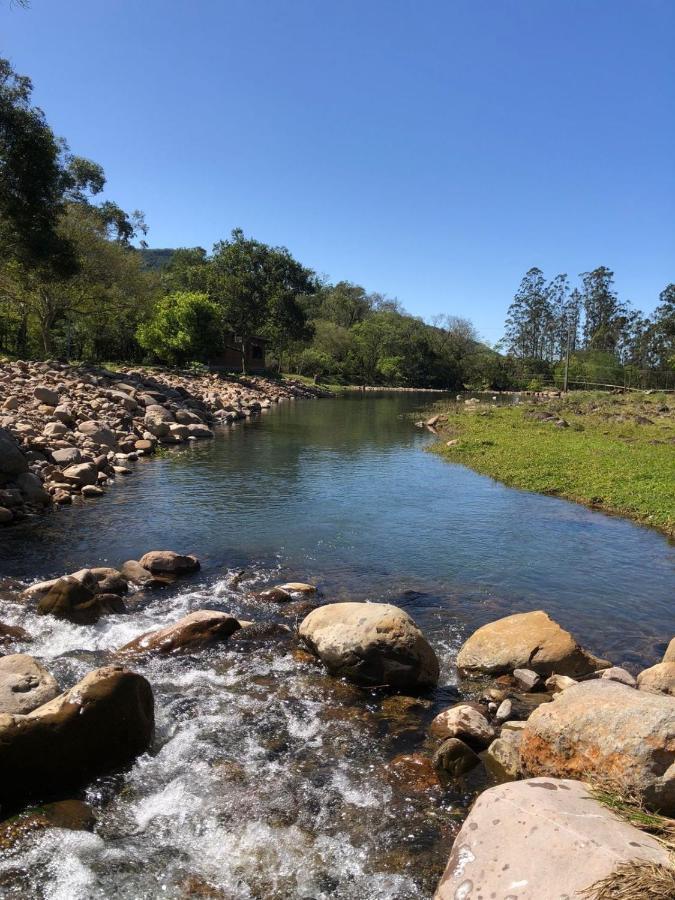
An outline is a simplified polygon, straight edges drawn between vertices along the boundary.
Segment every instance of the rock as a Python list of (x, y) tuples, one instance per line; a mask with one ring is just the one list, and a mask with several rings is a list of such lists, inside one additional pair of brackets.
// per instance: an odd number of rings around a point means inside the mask
[(578, 683), (575, 679), (562, 675), (552, 675), (546, 680), (545, 685), (546, 689), (551, 693), (556, 694)]
[(18, 397), (7, 397), (0, 408), (4, 411), (12, 411), (16, 410), (21, 406), (20, 401)]
[(459, 704), (442, 712), (435, 717), (430, 726), (430, 734), (434, 737), (444, 739), (454, 737), (462, 740), (473, 749), (481, 750), (488, 746), (495, 736), (495, 731), (483, 714), (468, 704)]
[(449, 738), (444, 741), (436, 751), (433, 758), (433, 763), (436, 768), (445, 772), (453, 778), (461, 777), (479, 765), (481, 761), (477, 754), (465, 743), (457, 738)]
[(86, 435), (93, 443), (105, 446), (111, 449), (115, 449), (117, 442), (115, 433), (108, 427), (98, 422), (90, 420), (79, 424), (78, 429), (79, 432)]
[(419, 753), (413, 754), (401, 754), (392, 759), (387, 768), (387, 774), (390, 781), (401, 786), (407, 791), (415, 793), (425, 793), (429, 791), (437, 791), (440, 787), (437, 769), (431, 759)]
[(137, 561), (133, 560), (128, 560), (120, 567), (120, 573), (127, 581), (140, 587), (149, 588), (164, 586), (169, 582), (169, 579), (158, 576), (154, 576)]
[(97, 480), (97, 472), (95, 467), (87, 462), (70, 466), (64, 470), (63, 477), (68, 481), (78, 486), (89, 485), (95, 485)]
[(179, 575), (188, 574), (197, 571), (200, 567), (199, 561), (195, 556), (189, 555), (182, 555), (172, 551), (150, 551), (143, 556), (140, 561), (140, 565), (145, 569), (155, 575)]
[(37, 660), (26, 654), (13, 654), (0, 658), (0, 713), (15, 714), (26, 714), (58, 695), (59, 689), (55, 679)]
[(212, 610), (199, 610), (186, 616), (175, 623), (157, 631), (146, 632), (120, 648), (118, 652), (125, 655), (193, 653), (216, 643), (222, 642), (240, 628), (239, 622), (228, 614)]
[(135, 441), (134, 446), (137, 451), (141, 451), (146, 454), (154, 451), (155, 445), (154, 441), (143, 439)]
[(675, 662), (675, 638), (672, 638), (664, 654), (662, 662)]
[(0, 506), (0, 525), (7, 524), (11, 523), (14, 519), (13, 513), (8, 509), (4, 507)]
[(576, 781), (537, 778), (495, 786), (480, 795), (455, 840), (445, 872), (435, 894), (435, 900), (474, 900), (492, 898), (499, 900), (571, 900), (596, 882), (612, 873), (618, 864), (630, 860), (646, 860), (668, 866), (668, 852), (656, 839), (622, 820), (590, 796), (585, 786)]
[(489, 745), (485, 753), (484, 759), (486, 767), (500, 780), (512, 780), (518, 778), (520, 774), (520, 747), (522, 740), (522, 730), (503, 729), (501, 735)]
[(618, 789), (637, 796), (651, 807), (669, 815), (675, 814), (675, 698), (639, 691), (617, 682), (595, 679), (569, 688), (556, 696), (555, 702), (543, 705), (532, 713), (523, 732), (521, 763), (525, 774), (564, 777), (596, 777)]
[(513, 717), (513, 704), (510, 698), (505, 698), (498, 707), (495, 713), (495, 720), (500, 723), (507, 721)]
[(386, 686), (399, 689), (427, 688), (438, 684), (439, 664), (435, 653), (420, 630), (405, 612), (390, 604), (352, 603), (348, 602), (331, 604), (315, 609), (300, 624), (299, 634), (312, 652), (319, 656), (330, 673), (364, 685)]
[(0, 650), (6, 649), (16, 642), (30, 642), (31, 638), (27, 631), (20, 626), (11, 625), (0, 622)]
[(58, 392), (43, 386), (37, 386), (33, 392), (35, 398), (47, 406), (53, 407), (57, 407), (59, 403), (59, 396)]
[(0, 823), (0, 851), (6, 851), (12, 848), (29, 834), (49, 828), (62, 828), (72, 830), (81, 830), (92, 831), (96, 822), (96, 818), (90, 807), (82, 801), (72, 799), (43, 804), (39, 807), (26, 810)]
[(292, 599), (292, 595), (286, 590), (280, 587), (273, 587), (263, 591), (256, 595), (256, 599), (265, 602), (271, 602), (284, 603), (289, 601)]
[(80, 493), (83, 497), (92, 498), (96, 498), (104, 495), (105, 491), (100, 487), (96, 485), (84, 485), (81, 489)]
[(0, 770), (3, 774), (0, 784), (0, 805), (12, 805), (46, 797), (86, 783), (89, 779), (126, 764), (147, 748), (152, 738), (154, 727), (154, 705), (151, 687), (146, 679), (120, 666), (109, 666), (92, 671), (71, 689), (26, 715), (0, 715)]
[(98, 620), (102, 612), (101, 607), (93, 591), (74, 576), (67, 576), (57, 580), (53, 586), (39, 599), (37, 610), (38, 615), (50, 614), (58, 618), (66, 619), (77, 624), (91, 624)]
[(39, 477), (31, 472), (23, 472), (16, 477), (15, 482), (27, 502), (42, 506), (47, 506), (50, 502), (50, 497), (44, 489), (43, 485)]
[(54, 462), (58, 466), (72, 466), (80, 463), (82, 459), (82, 455), (79, 449), (75, 447), (69, 447), (53, 450), (52, 449), (51, 456)]
[(534, 691), (541, 685), (542, 681), (541, 676), (532, 670), (519, 668), (513, 671), (513, 675), (516, 685), (521, 691), (530, 692)]
[(663, 662), (655, 665), (641, 672), (638, 676), (637, 681), (637, 685), (640, 691), (645, 691), (655, 693), (660, 693), (675, 696), (675, 661), (673, 662)]
[(192, 423), (187, 426), (188, 432), (188, 437), (196, 439), (205, 439), (214, 437), (214, 432), (209, 427), (202, 423)]
[(487, 673), (492, 674), (508, 673), (520, 668), (530, 669), (541, 675), (561, 674), (572, 677), (586, 674), (609, 666), (608, 662), (598, 659), (580, 647), (569, 633), (563, 629), (542, 610), (508, 616), (479, 628), (463, 645), (457, 657), (457, 668), (467, 674)]
[(128, 593), (128, 580), (117, 570), (110, 567), (97, 567), (90, 570), (96, 582), (96, 592), (101, 593), (109, 593), (122, 595)]
[(626, 670), (620, 667), (611, 666), (610, 668), (601, 671), (598, 677), (605, 680), (613, 681), (624, 684), (630, 687), (636, 687), (636, 679)]
[(19, 474), (28, 470), (28, 462), (11, 433), (4, 428), (0, 428), (0, 474), (14, 476)]
[(279, 590), (289, 593), (312, 594), (316, 593), (316, 586), (306, 583), (294, 582), (290, 582), (278, 586)]

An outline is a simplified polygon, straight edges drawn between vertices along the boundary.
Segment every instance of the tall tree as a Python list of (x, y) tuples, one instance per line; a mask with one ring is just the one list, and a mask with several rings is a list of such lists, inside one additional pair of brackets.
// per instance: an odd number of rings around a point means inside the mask
[(614, 274), (608, 267), (601, 266), (590, 272), (582, 273), (582, 299), (585, 319), (583, 329), (584, 342), (587, 348), (601, 350), (614, 351), (619, 343), (622, 329), (627, 325), (627, 306), (620, 302), (613, 288)]
[(246, 358), (251, 339), (256, 336), (264, 336), (269, 339), (275, 352), (282, 353), (287, 342), (303, 336), (306, 326), (305, 316), (297, 301), (298, 295), (311, 293), (315, 288), (314, 274), (295, 260), (286, 248), (270, 246), (245, 236), (241, 229), (234, 229), (229, 240), (216, 243), (209, 268), (208, 279), (209, 295), (221, 308), (225, 326), (232, 332), (241, 353), (242, 371), (246, 371)]

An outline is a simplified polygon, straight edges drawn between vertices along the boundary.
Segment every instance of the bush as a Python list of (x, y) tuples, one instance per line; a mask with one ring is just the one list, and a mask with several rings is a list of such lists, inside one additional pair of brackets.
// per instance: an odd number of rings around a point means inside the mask
[(190, 361), (207, 359), (210, 355), (218, 353), (222, 349), (223, 333), (219, 308), (204, 293), (176, 292), (163, 297), (155, 304), (151, 319), (137, 328), (137, 338), (141, 346), (150, 351), (161, 360), (174, 364), (181, 364)]

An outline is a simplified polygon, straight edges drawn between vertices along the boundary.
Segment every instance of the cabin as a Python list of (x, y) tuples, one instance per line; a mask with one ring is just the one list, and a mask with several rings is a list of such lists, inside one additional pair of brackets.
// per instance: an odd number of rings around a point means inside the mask
[[(209, 359), (208, 363), (209, 367), (216, 370), (242, 372), (242, 339), (232, 333), (226, 333), (224, 339), (224, 350), (219, 354)], [(256, 373), (263, 372), (266, 367), (266, 340), (258, 335), (249, 339), (246, 352), (245, 367), (247, 373)]]

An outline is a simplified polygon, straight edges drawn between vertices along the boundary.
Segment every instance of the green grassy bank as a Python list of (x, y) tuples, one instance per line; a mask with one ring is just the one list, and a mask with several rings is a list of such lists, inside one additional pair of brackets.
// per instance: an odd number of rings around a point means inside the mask
[[(527, 401), (512, 407), (498, 407), (488, 402), (474, 404), (438, 404), (433, 411), (444, 416), (438, 424), (442, 438), (432, 449), (440, 455), (514, 487), (559, 496), (655, 527), (675, 537), (675, 395), (655, 394), (610, 395), (597, 393), (577, 392), (564, 397), (535, 402)], [(568, 427), (555, 423), (562, 419)]]

